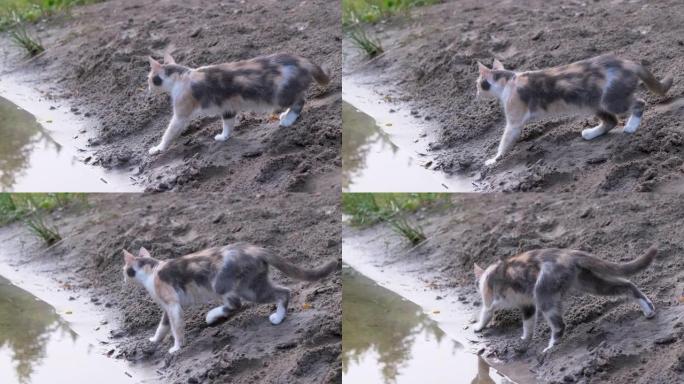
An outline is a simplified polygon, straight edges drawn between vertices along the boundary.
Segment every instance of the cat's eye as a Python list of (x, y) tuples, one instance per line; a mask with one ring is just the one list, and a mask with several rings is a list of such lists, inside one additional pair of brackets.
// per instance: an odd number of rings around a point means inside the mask
[(480, 83), (481, 88), (486, 91), (489, 90), (490, 86), (489, 82), (486, 80), (482, 80)]
[(153, 84), (157, 86), (160, 86), (162, 84), (162, 80), (160, 76), (159, 75), (155, 75), (152, 80)]

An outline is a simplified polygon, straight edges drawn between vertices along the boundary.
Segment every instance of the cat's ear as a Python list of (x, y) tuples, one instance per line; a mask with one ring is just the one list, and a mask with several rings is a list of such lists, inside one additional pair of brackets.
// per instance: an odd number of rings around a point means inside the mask
[(123, 255), (125, 263), (125, 264), (130, 265), (135, 261), (135, 256), (126, 250), (125, 249), (121, 251), (123, 251)]
[(176, 63), (175, 59), (171, 56), (171, 54), (167, 52), (164, 56), (164, 64), (176, 64)]
[(480, 75), (484, 76), (488, 74), (490, 71), (490, 69), (478, 61), (478, 67)]
[(474, 264), (474, 272), (477, 280), (479, 280), (483, 274), (484, 274), (485, 270), (475, 263)]
[(151, 258), (151, 255), (147, 249), (143, 247), (141, 247), (139, 251), (139, 257), (146, 257)]
[(150, 56), (148, 58), (152, 71), (156, 72), (161, 70), (162, 66), (161, 63), (160, 63)]
[(497, 70), (504, 70), (504, 66), (503, 65), (498, 59), (494, 59), (492, 69)]

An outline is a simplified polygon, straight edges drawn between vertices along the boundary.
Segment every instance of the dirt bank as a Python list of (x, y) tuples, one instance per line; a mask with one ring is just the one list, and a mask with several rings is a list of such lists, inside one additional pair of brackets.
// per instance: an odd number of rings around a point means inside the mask
[[(467, 337), (486, 343), (485, 356), (506, 374), (506, 365), (510, 365), (511, 378), (515, 379), (520, 366), (528, 367), (539, 382), (617, 383), (672, 383), (684, 380), (684, 308), (680, 301), (684, 285), (684, 231), (680, 225), (684, 212), (681, 195), (619, 194), (577, 198), (569, 194), (542, 195), (538, 194), (498, 194), (476, 195), (459, 194), (452, 196), (450, 205), (421, 211), (414, 217), (423, 227), (429, 240), (413, 250), (389, 229), (381, 225), (362, 230), (347, 228), (343, 237), (376, 250), (366, 258), (376, 269), (403, 273), (405, 278), (420, 282), (420, 295), (434, 297), (429, 308), (441, 309), (441, 302), (459, 302), (470, 306), (473, 318), (477, 313), (481, 302), (474, 283), (473, 263), (484, 265), (526, 250), (545, 247), (565, 247), (589, 251), (605, 260), (626, 261), (642, 253), (650, 244), (658, 243), (660, 251), (657, 261), (645, 271), (630, 278), (653, 300), (657, 310), (656, 318), (646, 320), (637, 306), (625, 299), (590, 296), (572, 296), (565, 301), (566, 333), (560, 345), (545, 356), (540, 353), (548, 341), (549, 331), (544, 321), (539, 321), (533, 342), (527, 349), (520, 343), (521, 321), (518, 311), (500, 312), (482, 336), (474, 333)], [(470, 323), (446, 325), (463, 328)], [(436, 320), (446, 324), (449, 319), (441, 319), (438, 313)]]
[[(99, 124), (90, 128), (98, 133), (90, 142), (97, 156), (93, 162), (108, 168), (120, 167), (135, 170), (137, 181), (149, 190), (187, 190), (191, 189), (244, 191), (339, 191), (341, 127), (341, 111), (340, 46), (341, 36), (339, 3), (324, 1), (241, 1), (209, 2), (196, 0), (155, 2), (139, 0), (113, 0), (71, 10), (71, 16), (56, 16), (36, 26), (37, 32), (47, 49), (46, 53), (26, 64), (16, 48), (3, 49), (10, 57), (4, 60), (3, 69), (17, 69), (38, 78), (35, 84), (58, 99), (67, 98), (76, 113), (97, 117)], [(231, 140), (225, 143), (214, 142), (213, 136), (220, 131), (220, 118), (197, 118), (165, 154), (149, 156), (147, 150), (158, 142), (171, 117), (171, 107), (167, 96), (149, 98), (146, 93), (147, 55), (159, 57), (170, 47), (175, 47), (175, 58), (179, 63), (193, 67), (248, 58), (275, 52), (291, 52), (304, 56), (321, 65), (331, 74), (332, 83), (325, 87), (314, 86), (310, 89), (302, 117), (294, 126), (282, 130), (269, 115), (242, 114)]]
[[(293, 293), (288, 316), (280, 326), (272, 326), (267, 319), (274, 306), (250, 304), (226, 324), (213, 328), (205, 327), (204, 318), (209, 306), (196, 307), (185, 312), (187, 345), (178, 354), (168, 355), (171, 339), (154, 346), (147, 340), (154, 331), (161, 313), (143, 289), (134, 285), (123, 286), (121, 248), (137, 249), (143, 245), (161, 259), (172, 258), (218, 244), (245, 241), (266, 246), (302, 266), (311, 267), (330, 259), (338, 259), (341, 253), (338, 199), (305, 194), (289, 194), (278, 197), (236, 198), (223, 195), (178, 193), (159, 195), (88, 195), (89, 207), (73, 208), (52, 215), (65, 240), (49, 250), (41, 249), (34, 239), (26, 235), (16, 237), (17, 225), (0, 229), (0, 239), (13, 238), (28, 263), (18, 266), (44, 274), (57, 273), (70, 275), (69, 279), (60, 279), (60, 288), (73, 290), (76, 300), (85, 300), (105, 311), (113, 311), (118, 321), (108, 325), (114, 329), (104, 341), (116, 347), (111, 356), (156, 367), (163, 383), (337, 383), (341, 382), (341, 280), (338, 272), (317, 282), (299, 282), (273, 271), (274, 280), (291, 288)], [(78, 322), (78, 313), (74, 312), (68, 320)]]
[[(344, 46), (344, 75), (356, 78), (381, 92), (384, 98), (408, 102), (416, 119), (430, 119), (439, 125), (438, 140), (430, 144), (437, 158), (433, 166), (448, 173), (460, 173), (477, 178), (479, 190), (487, 191), (682, 191), (684, 184), (683, 154), (684, 130), (680, 97), (684, 91), (684, 66), (682, 34), (684, 30), (684, 3), (674, 0), (654, 2), (636, 1), (574, 2), (552, 1), (521, 1), (487, 2), (467, 0), (414, 9), (410, 17), (398, 17), (368, 29), (379, 37), (386, 53), (370, 62), (361, 59), (345, 38)], [(475, 101), (476, 61), (488, 64), (496, 57), (512, 70), (530, 70), (565, 64), (609, 52), (644, 63), (659, 77), (672, 73), (676, 81), (667, 97), (659, 97), (641, 88), (637, 93), (648, 102), (643, 123), (635, 135), (621, 133), (622, 124), (609, 135), (589, 142), (580, 137), (581, 129), (595, 125), (594, 117), (546, 119), (527, 125), (514, 149), (492, 169), (484, 167), (484, 161), (494, 155), (504, 127), (504, 116), (499, 101)]]

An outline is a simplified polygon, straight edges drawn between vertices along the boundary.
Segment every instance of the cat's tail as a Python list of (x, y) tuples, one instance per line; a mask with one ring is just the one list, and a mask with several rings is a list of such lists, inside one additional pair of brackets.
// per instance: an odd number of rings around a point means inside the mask
[(330, 81), (329, 75), (319, 66), (315, 64), (310, 61), (305, 59), (305, 65), (311, 74), (315, 81), (321, 85), (327, 85)]
[(657, 250), (656, 246), (651, 246), (646, 252), (646, 253), (636, 259), (626, 263), (618, 263), (608, 262), (589, 255), (580, 256), (577, 260), (577, 264), (581, 267), (588, 270), (599, 274), (606, 275), (624, 276), (634, 274), (648, 267), (655, 258), (657, 254)]
[(318, 268), (308, 269), (301, 268), (291, 263), (279, 256), (272, 254), (269, 252), (264, 252), (259, 256), (265, 261), (272, 266), (284, 273), (284, 274), (299, 280), (311, 281), (318, 280), (326, 276), (338, 268), (338, 262), (335, 260), (330, 261)]
[(664, 96), (673, 84), (673, 80), (671, 76), (668, 76), (661, 81), (658, 81), (652, 73), (646, 68), (642, 65), (638, 65), (636, 73), (639, 77), (644, 83), (649, 90), (659, 95)]

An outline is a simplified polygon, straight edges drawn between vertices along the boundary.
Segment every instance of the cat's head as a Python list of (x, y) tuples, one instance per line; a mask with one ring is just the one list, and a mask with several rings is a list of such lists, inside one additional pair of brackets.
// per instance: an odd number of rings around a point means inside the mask
[(150, 71), (148, 74), (148, 93), (152, 95), (167, 89), (166, 87), (171, 79), (178, 71), (169, 71), (168, 68), (172, 66), (176, 66), (176, 62), (170, 54), (166, 53), (164, 56), (164, 64), (160, 63), (150, 56), (148, 59), (150, 66)]
[(479, 98), (496, 97), (498, 94), (498, 90), (502, 89), (505, 84), (506, 79), (502, 76), (498, 76), (498, 71), (505, 71), (502, 63), (498, 60), (494, 59), (492, 70), (478, 61), (479, 75), (476, 81), (476, 97)]
[(154, 268), (158, 263), (157, 259), (152, 258), (148, 250), (141, 246), (138, 256), (135, 256), (126, 250), (123, 250), (123, 255), (124, 263), (123, 267), (124, 281), (128, 281), (132, 278), (143, 278), (152, 274)]
[(474, 263), (474, 274), (476, 279), (476, 283), (479, 292), (483, 300), (483, 305), (488, 306), (490, 305), (493, 297), (493, 293), (491, 288), (487, 281), (490, 274), (491, 276), (491, 270), (496, 266), (492, 265), (484, 269), (480, 267), (477, 263)]

